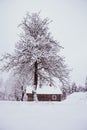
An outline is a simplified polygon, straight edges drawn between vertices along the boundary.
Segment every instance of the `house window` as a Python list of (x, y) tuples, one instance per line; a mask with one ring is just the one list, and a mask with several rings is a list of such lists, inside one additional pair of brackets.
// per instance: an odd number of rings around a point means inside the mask
[(52, 100), (56, 101), (57, 99), (57, 95), (52, 95)]

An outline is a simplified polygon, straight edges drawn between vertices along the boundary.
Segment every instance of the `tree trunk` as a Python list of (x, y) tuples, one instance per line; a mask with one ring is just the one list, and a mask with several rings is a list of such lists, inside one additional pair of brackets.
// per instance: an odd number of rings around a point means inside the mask
[(23, 101), (25, 92), (24, 93), (24, 89), (22, 85), (21, 88), (22, 93), (21, 97), (21, 101)]
[(38, 101), (36, 90), (37, 90), (38, 78), (38, 72), (37, 71), (38, 67), (37, 60), (34, 65), (35, 67), (34, 78), (34, 82), (33, 95), (34, 101)]

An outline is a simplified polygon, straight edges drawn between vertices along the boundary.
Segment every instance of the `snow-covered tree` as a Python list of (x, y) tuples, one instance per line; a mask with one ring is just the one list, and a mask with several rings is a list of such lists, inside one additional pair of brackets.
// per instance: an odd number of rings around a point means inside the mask
[[(16, 45), (14, 54), (6, 54), (1, 58), (1, 62), (2, 60), (4, 64), (1, 70), (8, 70), (6, 71), (13, 70), (15, 75), (16, 74), (21, 75), (27, 78), (28, 78), (29, 83), (30, 83), (33, 85), (34, 97), (36, 97), (36, 93), (37, 85), (45, 83), (53, 84), (53, 79), (54, 77), (58, 78), (59, 82), (63, 84), (64, 85), (68, 83), (68, 76), (69, 72), (66, 65), (65, 64), (64, 57), (60, 56), (60, 49), (62, 48), (59, 44), (59, 42), (52, 37), (50, 32), (49, 31), (48, 24), (49, 26), (50, 21), (48, 18), (42, 19), (41, 20), (40, 13), (32, 13), (31, 16), (28, 12), (25, 18), (24, 18), (22, 22), (19, 26), (22, 28), (22, 32), (20, 35), (20, 39)], [(35, 99), (36, 101), (36, 98)]]
[(0, 76), (0, 87), (1, 89), (3, 82), (3, 80)]
[(72, 93), (77, 91), (77, 86), (75, 82), (73, 82), (72, 85), (72, 91), (71, 89)]
[(27, 81), (25, 80), (23, 76), (18, 77), (20, 76), (18, 75), (13, 75), (12, 73), (10, 74), (9, 75), (9, 76), (7, 80), (6, 80), (4, 84), (5, 88), (5, 99), (8, 100), (15, 100), (20, 101), (21, 100), (22, 101), (27, 99), (23, 99), (27, 97), (25, 95), (26, 85)]

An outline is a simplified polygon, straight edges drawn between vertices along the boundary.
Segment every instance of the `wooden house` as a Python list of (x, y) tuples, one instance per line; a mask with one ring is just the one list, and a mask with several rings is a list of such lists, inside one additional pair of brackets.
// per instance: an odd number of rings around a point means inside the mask
[[(62, 92), (61, 91), (59, 87), (53, 87), (55, 86), (52, 87), (48, 86), (44, 86), (40, 88), (37, 88), (37, 92), (36, 90), (38, 101), (61, 101)], [(33, 94), (32, 87), (29, 86), (28, 88), (27, 86), (26, 93), (28, 97), (28, 101), (33, 101)]]

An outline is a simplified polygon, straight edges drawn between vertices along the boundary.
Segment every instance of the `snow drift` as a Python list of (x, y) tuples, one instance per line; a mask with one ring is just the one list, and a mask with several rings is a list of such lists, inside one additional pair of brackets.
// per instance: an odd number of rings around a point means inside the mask
[(70, 104), (76, 104), (74, 105), (79, 104), (83, 104), (81, 103), (86, 104), (87, 104), (87, 92), (76, 92), (72, 94), (67, 97), (67, 100), (63, 101)]
[(0, 101), (0, 130), (87, 130), (87, 93), (75, 93), (71, 95), (64, 101), (60, 102), (37, 102), (39, 103), (32, 102), (28, 102), (4, 101)]

